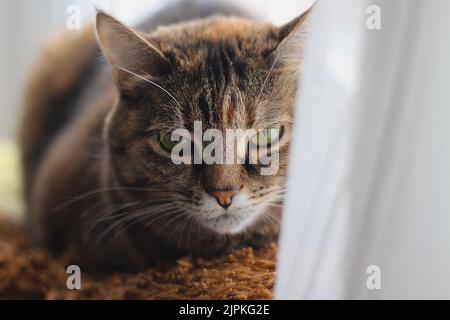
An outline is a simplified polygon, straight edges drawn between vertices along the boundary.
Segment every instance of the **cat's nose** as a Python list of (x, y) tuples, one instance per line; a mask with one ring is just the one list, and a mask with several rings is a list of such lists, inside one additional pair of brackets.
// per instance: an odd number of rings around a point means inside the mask
[(212, 190), (208, 191), (209, 194), (216, 198), (217, 201), (219, 205), (226, 209), (232, 204), (232, 200), (233, 196), (239, 193), (242, 188), (242, 185), (234, 185), (236, 186), (231, 186), (221, 189)]

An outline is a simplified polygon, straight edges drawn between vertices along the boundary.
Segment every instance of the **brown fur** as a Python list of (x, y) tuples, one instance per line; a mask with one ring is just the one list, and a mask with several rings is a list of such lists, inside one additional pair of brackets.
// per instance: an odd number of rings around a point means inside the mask
[[(84, 67), (89, 61), (97, 48), (93, 26), (85, 28), (79, 32), (65, 32), (50, 39), (43, 50), (39, 60), (31, 75), (25, 99), (26, 110), (23, 115), (22, 124), (23, 129), (20, 137), (23, 154), (29, 165), (25, 167), (26, 184), (28, 187), (32, 179), (31, 175), (40, 154), (39, 150), (43, 148), (42, 144), (46, 143), (54, 133), (55, 128), (62, 119), (58, 115), (66, 113), (45, 107), (51, 102), (55, 102), (66, 97), (77, 85)], [(66, 108), (63, 104), (60, 109)]]
[[(110, 68), (98, 62), (92, 28), (87, 29), (77, 36), (63, 37), (62, 44), (51, 47), (32, 78), (27, 101), (21, 136), (31, 227), (37, 239), (57, 252), (73, 245), (78, 253), (81, 264), (96, 268), (141, 269), (162, 259), (171, 259), (187, 254), (206, 256), (220, 254), (245, 245), (261, 246), (274, 240), (278, 234), (280, 210), (268, 204), (269, 216), (262, 214), (240, 233), (220, 234), (200, 223), (195, 216), (211, 193), (239, 186), (251, 204), (280, 202), (279, 195), (285, 184), (290, 127), (300, 61), (284, 60), (286, 47), (282, 43), (292, 36), (288, 43), (299, 41), (294, 33), (299, 23), (290, 24), (283, 28), (239, 18), (218, 17), (181, 23), (163, 27), (149, 34), (138, 34), (100, 12), (97, 23), (98, 36), (106, 57), (113, 66), (114, 82), (105, 70)], [(279, 171), (270, 177), (258, 174), (259, 165), (174, 165), (156, 140), (158, 131), (185, 128), (192, 130), (193, 122), (201, 119), (205, 129), (250, 128), (262, 129), (280, 124), (285, 126), (286, 132), (280, 143)], [(173, 94), (173, 99), (156, 87), (116, 67), (124, 67), (156, 82)], [(169, 205), (176, 210), (172, 213), (161, 211), (160, 206)]]

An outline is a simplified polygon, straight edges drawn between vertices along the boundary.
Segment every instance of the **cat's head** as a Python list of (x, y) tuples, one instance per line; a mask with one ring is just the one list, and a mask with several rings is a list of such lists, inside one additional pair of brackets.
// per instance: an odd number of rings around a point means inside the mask
[[(242, 232), (260, 219), (266, 218), (270, 209), (279, 205), (284, 190), (294, 103), (301, 60), (302, 36), (307, 12), (285, 26), (277, 27), (270, 24), (235, 18), (217, 17), (163, 27), (148, 35), (132, 30), (105, 13), (99, 12), (97, 16), (97, 34), (102, 51), (113, 68), (114, 80), (120, 94), (118, 100), (105, 125), (105, 135), (109, 148), (109, 165), (114, 184), (118, 184), (126, 190), (147, 190), (152, 192), (137, 193), (129, 192), (126, 197), (139, 197), (140, 202), (148, 200), (149, 212), (158, 213), (179, 222), (191, 218), (198, 224), (220, 234), (233, 234)], [(172, 132), (179, 128), (193, 134), (195, 121), (202, 126), (202, 134), (208, 129), (217, 129), (214, 133), (223, 133), (223, 148), (217, 147), (210, 155), (227, 153), (226, 129), (254, 129), (257, 135), (248, 137), (247, 146), (253, 146), (237, 152), (233, 164), (216, 163), (176, 164), (173, 158), (173, 149), (176, 143), (170, 139)], [(259, 154), (271, 148), (269, 163), (249, 163), (249, 153)], [(210, 142), (196, 140), (191, 136), (182, 138), (182, 143), (192, 146), (194, 155), (202, 144), (204, 152)], [(275, 168), (271, 173), (261, 174), (265, 167)]]

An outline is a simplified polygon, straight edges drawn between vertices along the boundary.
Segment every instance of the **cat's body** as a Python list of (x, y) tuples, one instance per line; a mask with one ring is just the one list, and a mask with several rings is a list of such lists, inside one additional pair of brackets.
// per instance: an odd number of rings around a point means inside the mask
[[(251, 97), (264, 101), (269, 96), (273, 97), (272, 103), (284, 103), (285, 107), (270, 114), (289, 126), (296, 85), (294, 68), (286, 63), (277, 68), (274, 58), (267, 57), (285, 35), (276, 33), (271, 25), (234, 18), (217, 17), (185, 23), (153, 31), (144, 40), (101, 12), (97, 19), (97, 32), (103, 50), (110, 63), (143, 76), (148, 75), (168, 92), (117, 68), (111, 68), (101, 57), (92, 27), (57, 39), (46, 52), (32, 78), (27, 98), (21, 135), (27, 201), (31, 230), (38, 240), (58, 253), (69, 246), (75, 248), (82, 264), (90, 267), (138, 270), (163, 259), (172, 259), (185, 254), (208, 256), (222, 253), (243, 245), (262, 245), (275, 239), (278, 232), (279, 206), (279, 195), (284, 186), (288, 143), (280, 147), (279, 173), (270, 177), (259, 177), (243, 165), (175, 165), (155, 143), (152, 130), (150, 138), (147, 126), (162, 128), (182, 126), (190, 130), (193, 121), (200, 120), (209, 128), (239, 127), (256, 123), (254, 106), (250, 111)], [(207, 17), (212, 13), (243, 15), (227, 7), (206, 7), (189, 1), (185, 11), (178, 3), (174, 16), (167, 9), (160, 21), (154, 17), (143, 24), (143, 30), (152, 31), (156, 25)], [(285, 96), (280, 96), (269, 89), (274, 81), (280, 81), (281, 72), (287, 72), (282, 83)], [(269, 203), (263, 210), (270, 210), (270, 217), (259, 212), (250, 200)], [(232, 206), (227, 210), (223, 204), (215, 206), (225, 195)], [(268, 61), (263, 69), (254, 61), (246, 60), (248, 53), (260, 63)], [(262, 92), (262, 83), (269, 87), (266, 93)], [(117, 48), (119, 42), (130, 49)], [(245, 211), (253, 218), (244, 218)], [(240, 203), (243, 209), (232, 207)]]

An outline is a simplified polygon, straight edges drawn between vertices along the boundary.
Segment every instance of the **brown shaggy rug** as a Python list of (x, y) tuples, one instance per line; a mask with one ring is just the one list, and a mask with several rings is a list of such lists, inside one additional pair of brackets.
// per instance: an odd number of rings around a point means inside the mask
[(67, 277), (66, 266), (70, 265), (71, 255), (57, 259), (51, 256), (44, 250), (33, 247), (18, 224), (5, 219), (0, 219), (0, 299), (271, 299), (274, 285), (276, 249), (275, 245), (256, 251), (249, 248), (236, 251), (229, 256), (213, 260), (184, 258), (179, 260), (176, 265), (157, 267), (135, 275), (117, 273), (89, 275), (82, 273), (81, 290), (68, 290), (66, 286)]

